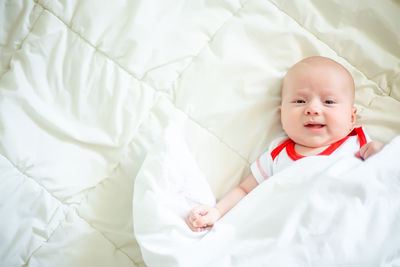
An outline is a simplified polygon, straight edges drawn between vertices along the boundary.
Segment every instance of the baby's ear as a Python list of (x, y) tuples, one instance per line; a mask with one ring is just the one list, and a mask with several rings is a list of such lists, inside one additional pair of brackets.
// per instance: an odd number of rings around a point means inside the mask
[(278, 108), (279, 112), (281, 112), (281, 105), (279, 105)]
[(354, 105), (353, 108), (351, 117), (351, 121), (353, 125), (354, 124), (356, 120), (357, 109)]

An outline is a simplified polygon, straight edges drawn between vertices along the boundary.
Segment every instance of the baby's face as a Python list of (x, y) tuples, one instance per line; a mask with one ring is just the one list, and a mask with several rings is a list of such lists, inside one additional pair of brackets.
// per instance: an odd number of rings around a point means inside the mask
[(353, 106), (354, 98), (354, 84), (350, 75), (343, 69), (329, 61), (316, 59), (309, 62), (301, 62), (295, 65), (288, 73), (284, 81), (282, 92), (281, 115), (281, 120), (283, 128), (289, 137), (296, 143), (303, 146), (315, 148), (329, 145), (343, 138), (350, 132), (354, 125), (356, 115), (356, 110)]

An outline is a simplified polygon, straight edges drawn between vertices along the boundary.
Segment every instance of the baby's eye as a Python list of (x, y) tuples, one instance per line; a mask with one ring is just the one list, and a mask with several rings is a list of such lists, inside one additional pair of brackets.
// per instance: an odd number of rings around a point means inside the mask
[(297, 104), (305, 103), (305, 101), (303, 100), (295, 100), (294, 102)]
[(328, 105), (332, 104), (336, 103), (332, 100), (325, 100), (325, 104), (330, 104)]

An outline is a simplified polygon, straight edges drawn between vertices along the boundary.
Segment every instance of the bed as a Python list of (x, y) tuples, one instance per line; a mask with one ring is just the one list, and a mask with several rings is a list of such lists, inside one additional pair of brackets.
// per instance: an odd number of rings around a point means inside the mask
[[(394, 0), (374, 1), (288, 1), (282, 0), (160, 1), (154, 0), (130, 1), (4, 0), (0, 5), (0, 266), (151, 266), (144, 259), (134, 230), (136, 180), (138, 173), (145, 177), (144, 163), (166, 137), (166, 130), (173, 124), (185, 146), (185, 150), (204, 177), (214, 197), (218, 199), (249, 173), (249, 165), (266, 150), (270, 141), (282, 133), (279, 122), (280, 85), (287, 69), (302, 58), (315, 55), (327, 56), (343, 64), (353, 75), (356, 85), (357, 124), (365, 127), (372, 139), (388, 143), (400, 133), (400, 36), (398, 20), (400, 3)], [(398, 266), (400, 253), (388, 266)], [(388, 161), (393, 165), (399, 164), (398, 156)]]

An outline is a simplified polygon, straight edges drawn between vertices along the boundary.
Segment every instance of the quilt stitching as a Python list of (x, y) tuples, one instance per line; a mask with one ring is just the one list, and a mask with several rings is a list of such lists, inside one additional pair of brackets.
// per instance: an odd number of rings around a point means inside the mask
[(28, 256), (23, 266), (28, 266), (29, 263), (33, 255), (38, 251), (50, 240), (57, 230), (61, 225), (62, 223), (66, 221), (66, 215), (64, 212), (64, 218), (58, 222), (58, 224), (50, 234), (48, 238), (44, 241), (43, 241), (41, 245), (34, 250), (32, 251), (31, 255)]
[(76, 208), (75, 213), (80, 218), (92, 228), (99, 233), (100, 233), (103, 238), (109, 242), (118, 250), (123, 254), (129, 258), (135, 265), (138, 265), (142, 263), (142, 261), (136, 261), (131, 257), (123, 250), (109, 238), (101, 231), (94, 226), (83, 217), (82, 217), (77, 209)]
[[(63, 209), (64, 217), (63, 219), (59, 220), (57, 225), (49, 235), (49, 237), (29, 255), (24, 265), (25, 266), (27, 265), (34, 254), (41, 249), (43, 245), (48, 242), (62, 223), (66, 221), (66, 213), (65, 208), (69, 209), (74, 208), (76, 214), (84, 221), (93, 229), (101, 235), (106, 240), (111, 243), (114, 247), (131, 260), (134, 265), (139, 266), (143, 263), (134, 260), (123, 250), (119, 247), (110, 239), (106, 237), (106, 235), (91, 224), (84, 218), (81, 216), (75, 206), (78, 204), (73, 204), (69, 205), (65, 203), (57, 197), (50, 191), (38, 181), (24, 172), (16, 165), (9, 159), (1, 153), (1, 154), (25, 179), (29, 179), (33, 181), (43, 190), (47, 193), (54, 199), (58, 202), (58, 206)], [(32, 32), (36, 25), (38, 20), (42, 17), (45, 11), (46, 11), (52, 14), (52, 12), (42, 6), (35, 1), (35, 4), (42, 7), (41, 13), (39, 15), (35, 20), (25, 37), (22, 40), (19, 46), (19, 50), (22, 47), (28, 37)], [(111, 60), (122, 69), (127, 72), (133, 77), (136, 78), (132, 73), (130, 73), (125, 69), (114, 61), (101, 51), (97, 49), (88, 42), (83, 37), (78, 34), (78, 36), (84, 40), (95, 49), (96, 52), (99, 52)], [(105, 178), (92, 187), (95, 187), (103, 182), (109, 178)], [(149, 87), (154, 90), (150, 85)], [(89, 188), (87, 191), (91, 190)]]
[(190, 68), (190, 67), (193, 63), (194, 59), (198, 58), (198, 56), (202, 53), (205, 48), (210, 46), (210, 44), (218, 33), (227, 23), (231, 18), (237, 16), (238, 13), (242, 10), (244, 6), (248, 1), (244, 2), (246, 3), (240, 3), (241, 6), (234, 12), (230, 18), (229, 18), (223, 23), (218, 28), (214, 33), (204, 45), (198, 52), (195, 56), (192, 57), (192, 61), (184, 68), (178, 76), (175, 81), (172, 82), (173, 84), (177, 82), (181, 77), (186, 70)]
[(63, 219), (59, 220), (57, 225), (49, 235), (48, 238), (29, 255), (24, 265), (25, 266), (27, 265), (34, 254), (41, 249), (43, 245), (48, 242), (57, 230), (61, 225), (62, 223), (66, 221), (66, 213), (69, 213), (65, 209), (72, 211), (74, 211), (76, 215), (89, 225), (93, 229), (98, 232), (119, 251), (130, 259), (134, 264), (140, 266), (138, 265), (142, 263), (134, 260), (126, 253), (120, 248), (102, 232), (95, 227), (91, 224), (84, 218), (80, 215), (77, 209), (77, 204), (73, 204), (69, 205), (66, 204), (61, 200), (52, 194), (52, 192), (50, 191), (39, 182), (24, 172), (16, 165), (5, 156), (6, 155), (1, 154), (25, 179), (29, 179), (33, 181), (54, 199), (58, 202), (58, 206), (62, 208), (64, 216)]
[[(20, 50), (28, 37), (31, 33), (32, 31), (35, 27), (38, 21), (42, 16), (44, 13), (44, 11), (42, 7), (35, 2), (35, 6), (41, 7), (42, 9), (40, 13), (32, 24), (27, 33), (21, 40), (17, 47), (16, 47), (15, 51), (16, 51)], [(12, 57), (8, 63), (8, 70), (7, 70), (1, 74), (0, 75), (0, 79), (2, 79), (5, 74), (9, 71), (10, 67), (10, 63), (12, 59)]]
[[(133, 73), (132, 73), (113, 58), (103, 51), (99, 49), (77, 32), (69, 25), (46, 6), (39, 2), (38, 4), (50, 14), (54, 16), (67, 27), (70, 31), (74, 33), (97, 52), (103, 56), (108, 59), (134, 78), (144, 84), (145, 84), (155, 92), (159, 92), (164, 93), (164, 92), (156, 89), (151, 85), (146, 82), (147, 81), (142, 80)], [(207, 131), (212, 135), (216, 137), (220, 142), (229, 148), (234, 153), (239, 157), (249, 164), (248, 159), (242, 155), (230, 145), (223, 140), (203, 125), (188, 114), (175, 105), (174, 101), (171, 101), (175, 108), (185, 113), (187, 117), (206, 131)], [(232, 17), (230, 17), (223, 23), (221, 25), (212, 36), (209, 40), (199, 51), (192, 59), (188, 66), (184, 69), (178, 77), (180, 77), (183, 72), (190, 66), (193, 61), (201, 52), (204, 48), (208, 46), (210, 41), (212, 41), (216, 34)], [(244, 4), (241, 4), (241, 7), (234, 12), (232, 16), (234, 16), (243, 8)]]
[[(194, 56), (192, 58), (191, 62), (183, 69), (175, 80), (176, 81), (174, 81), (170, 83), (175, 84), (190, 67), (192, 65), (196, 58), (198, 58), (200, 54), (204, 51), (205, 48), (210, 46), (210, 44), (214, 39), (215, 37), (224, 26), (234, 17), (242, 10), (248, 1), (247, 1), (243, 3), (240, 3), (240, 7), (234, 12), (233, 12), (231, 17), (227, 19), (224, 23), (222, 23), (201, 49), (199, 49), (198, 53)], [(244, 156), (240, 153), (232, 146), (225, 141), (211, 130), (203, 125), (193, 117), (189, 114), (184, 111), (176, 105), (175, 100), (175, 91), (173, 89), (173, 98), (174, 100), (172, 101), (171, 102), (175, 108), (185, 114), (185, 116), (201, 127), (208, 132), (226, 146), (245, 162), (248, 166), (250, 164), (249, 160)]]
[[(48, 191), (46, 187), (43, 186), (40, 182), (36, 180), (32, 177), (24, 172), (19, 166), (15, 164), (6, 156), (2, 153), (1, 154), (22, 176), (35, 182), (38, 186), (44, 190), (53, 198), (58, 201), (58, 205), (63, 206), (67, 205), (66, 204), (62, 202), (62, 201), (49, 191)], [(73, 205), (72, 203), (71, 205)]]
[(61, 208), (63, 212), (63, 219), (59, 220), (57, 225), (49, 235), (47, 239), (43, 241), (41, 245), (36, 248), (27, 258), (25, 263), (24, 266), (28, 264), (30, 260), (31, 257), (50, 239), (59, 227), (60, 226), (62, 222), (66, 220), (66, 212), (65, 208), (71, 208), (71, 207), (76, 204), (67, 205), (55, 196), (45, 187), (39, 182), (24, 172), (20, 167), (15, 164), (7, 157), (3, 154), (1, 152), (1, 156), (5, 158), (14, 169), (17, 170), (20, 175), (26, 179), (32, 180), (38, 186), (45, 192), (50, 195), (53, 199), (57, 201), (57, 206)]
[[(71, 32), (75, 34), (98, 53), (108, 59), (116, 65), (135, 79), (141, 82), (146, 83), (140, 79), (137, 75), (131, 72), (122, 65), (116, 60), (98, 48), (78, 32), (76, 31), (54, 12), (46, 6), (39, 2), (38, 3), (43, 9), (56, 18), (66, 26)], [(150, 88), (154, 89), (153, 87), (149, 85)]]
[(91, 224), (84, 218), (80, 215), (77, 209), (78, 204), (74, 204), (68, 205), (62, 202), (62, 201), (52, 194), (52, 192), (50, 191), (39, 182), (24, 172), (16, 165), (5, 156), (6, 155), (0, 154), (25, 178), (25, 179), (29, 179), (33, 181), (54, 199), (58, 202), (58, 206), (62, 208), (64, 216), (63, 219), (59, 220), (57, 225), (49, 235), (47, 239), (29, 255), (24, 265), (24, 266), (28, 264), (32, 256), (38, 251), (39, 251), (42, 246), (49, 241), (56, 231), (61, 226), (62, 222), (66, 222), (66, 213), (65, 208), (72, 211), (73, 210), (77, 216), (78, 216), (92, 228), (96, 231), (100, 233), (103, 238), (109, 242), (118, 250), (123, 254), (129, 258), (135, 265), (139, 265), (142, 263), (136, 261), (129, 256), (126, 252), (119, 247), (110, 239), (106, 235)]
[(180, 112), (182, 112), (185, 116), (207, 132), (216, 139), (223, 144), (240, 158), (248, 165), (250, 164), (249, 160), (244, 156), (240, 153), (233, 147), (226, 142), (220, 137), (211, 130), (208, 128), (207, 128), (204, 126), (194, 118), (176, 106), (174, 102), (171, 102), (176, 109)]

